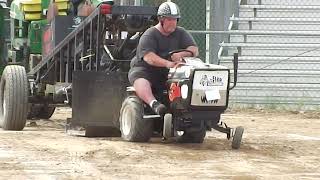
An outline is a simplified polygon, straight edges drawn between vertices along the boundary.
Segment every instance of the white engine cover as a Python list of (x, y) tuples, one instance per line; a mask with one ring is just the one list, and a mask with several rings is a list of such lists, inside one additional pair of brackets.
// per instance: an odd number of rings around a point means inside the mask
[(191, 103), (192, 106), (226, 106), (227, 104), (227, 95), (229, 79), (229, 74), (228, 76), (229, 71), (225, 69), (218, 69), (216, 70), (196, 70), (194, 76), (192, 88), (192, 92)]

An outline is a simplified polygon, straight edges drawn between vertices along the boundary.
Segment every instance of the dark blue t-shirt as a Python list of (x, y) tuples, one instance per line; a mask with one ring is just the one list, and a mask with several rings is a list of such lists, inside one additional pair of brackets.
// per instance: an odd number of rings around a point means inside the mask
[(152, 27), (147, 30), (144, 33), (141, 37), (138, 44), (136, 56), (133, 59), (131, 63), (131, 67), (145, 67), (162, 71), (167, 69), (165, 68), (152, 66), (143, 60), (144, 55), (148, 53), (149, 52), (153, 52), (159, 56), (165, 59), (168, 59), (168, 55), (170, 51), (181, 49), (185, 49), (190, 46), (196, 46), (196, 44), (192, 36), (185, 29), (181, 27), (177, 27), (175, 31), (168, 36), (164, 36), (156, 27)]

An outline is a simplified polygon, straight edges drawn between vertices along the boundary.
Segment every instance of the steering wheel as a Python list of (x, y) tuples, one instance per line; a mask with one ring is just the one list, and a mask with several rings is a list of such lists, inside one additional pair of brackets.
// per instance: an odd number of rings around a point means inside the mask
[(189, 52), (193, 55), (191, 56), (194, 56), (194, 53), (191, 51), (187, 49), (180, 49), (176, 50), (170, 51), (168, 55), (169, 55), (169, 58), (171, 58), (171, 56), (175, 53), (184, 52), (182, 51)]

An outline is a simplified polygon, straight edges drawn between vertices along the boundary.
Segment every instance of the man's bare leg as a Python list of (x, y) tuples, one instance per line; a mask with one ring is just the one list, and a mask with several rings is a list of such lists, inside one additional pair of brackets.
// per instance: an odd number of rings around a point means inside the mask
[(152, 92), (151, 85), (149, 81), (143, 78), (137, 78), (139, 79), (135, 80), (133, 85), (135, 89), (137, 96), (150, 106), (152, 108), (154, 112), (162, 116), (166, 113), (167, 109), (166, 109), (165, 105), (164, 105), (157, 101)]
[(142, 99), (145, 103), (149, 104), (154, 100), (156, 100), (152, 92), (151, 85), (149, 81), (143, 78), (139, 78), (135, 80), (133, 85), (135, 89), (135, 91), (138, 97)]

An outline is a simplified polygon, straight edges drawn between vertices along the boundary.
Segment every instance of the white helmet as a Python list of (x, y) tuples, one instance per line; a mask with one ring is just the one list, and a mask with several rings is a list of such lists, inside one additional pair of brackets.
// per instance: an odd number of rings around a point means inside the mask
[(175, 3), (171, 2), (165, 2), (163, 3), (159, 6), (157, 15), (160, 17), (170, 17), (178, 19), (182, 16), (180, 14), (180, 10), (179, 8)]

